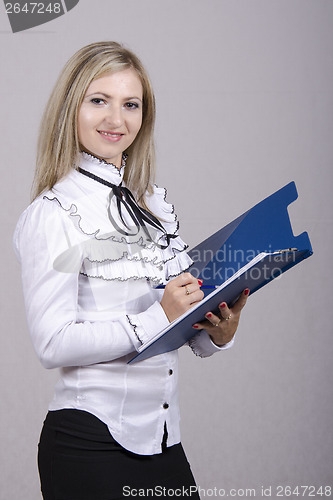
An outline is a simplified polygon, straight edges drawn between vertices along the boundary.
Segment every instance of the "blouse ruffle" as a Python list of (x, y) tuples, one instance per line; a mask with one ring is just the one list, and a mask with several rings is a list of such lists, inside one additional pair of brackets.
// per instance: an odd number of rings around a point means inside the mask
[[(108, 209), (110, 189), (74, 170), (67, 177), (55, 185), (52, 190), (44, 194), (44, 201), (56, 204), (64, 216), (70, 220), (74, 229), (75, 253), (82, 259), (81, 274), (93, 278), (123, 281), (145, 279), (155, 284), (164, 284), (170, 279), (187, 270), (193, 262), (186, 252), (187, 246), (178, 234), (179, 224), (173, 206), (166, 201), (166, 190), (155, 185), (152, 193), (146, 196), (147, 207), (163, 225), (165, 232), (149, 229), (151, 241), (141, 228), (133, 227), (133, 223), (124, 211), (123, 217), (128, 226), (132, 224), (131, 235), (121, 234), (112, 224), (108, 216)], [(111, 164), (104, 163), (84, 153), (80, 166), (116, 185), (122, 183), (123, 169), (119, 171)], [(57, 258), (57, 262), (72, 261), (74, 252), (69, 244), (69, 249)], [(118, 215), (117, 224), (123, 226), (113, 199), (113, 213)], [(79, 245), (80, 251), (76, 251)]]

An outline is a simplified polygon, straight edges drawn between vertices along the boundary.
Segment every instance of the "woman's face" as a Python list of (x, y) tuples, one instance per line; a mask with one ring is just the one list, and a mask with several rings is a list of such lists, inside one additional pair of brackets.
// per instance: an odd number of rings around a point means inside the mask
[(88, 88), (78, 113), (78, 134), (80, 145), (83, 150), (120, 168), (123, 151), (131, 145), (140, 129), (142, 122), (142, 109), (143, 91), (141, 82), (136, 72), (132, 68), (109, 74), (93, 81)]

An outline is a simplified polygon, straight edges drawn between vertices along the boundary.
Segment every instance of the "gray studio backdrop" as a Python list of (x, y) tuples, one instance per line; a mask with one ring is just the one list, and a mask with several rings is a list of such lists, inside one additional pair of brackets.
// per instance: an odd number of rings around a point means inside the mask
[(156, 91), (158, 115), (156, 135), (159, 172), (156, 183), (168, 187), (168, 200), (174, 203), (181, 222), (181, 234), (191, 247), (291, 180), (296, 182), (300, 196), (290, 209), (295, 234), (308, 230), (315, 255), (251, 297), (242, 318), (234, 348), (204, 360), (195, 357), (188, 348), (181, 348), (181, 398), (183, 442), (203, 497), (227, 495), (237, 497), (288, 496), (287, 486), (315, 486), (303, 496), (323, 499), (318, 488), (332, 485), (332, 286), (332, 270), (333, 50), (333, 2), (329, 0), (126, 0), (82, 0), (70, 12), (43, 26), (12, 34), (2, 2), (0, 6), (1, 94), (1, 199), (2, 211), (1, 333), (0, 500), (36, 500), (40, 498), (36, 461), (36, 443), (58, 373), (42, 369), (34, 353), (26, 326), (20, 280), (20, 270), (12, 251), (11, 237), (18, 217), (28, 203), (34, 167), (36, 137), (42, 111), (60, 69), (73, 52), (89, 42), (106, 39), (120, 40), (139, 54), (149, 71)]

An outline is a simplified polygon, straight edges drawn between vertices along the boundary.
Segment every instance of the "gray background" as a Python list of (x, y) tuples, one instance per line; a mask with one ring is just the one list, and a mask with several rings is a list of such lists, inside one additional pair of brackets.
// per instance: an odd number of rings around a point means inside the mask
[(16, 220), (28, 203), (34, 164), (36, 136), (42, 110), (61, 67), (74, 51), (92, 41), (111, 39), (123, 42), (141, 56), (152, 78), (158, 103), (157, 145), (159, 185), (165, 186), (180, 218), (182, 237), (192, 246), (291, 180), (296, 182), (300, 197), (290, 208), (295, 234), (308, 230), (315, 255), (250, 298), (242, 319), (234, 349), (205, 360), (198, 359), (186, 348), (181, 349), (181, 397), (183, 442), (200, 488), (242, 489), (237, 496), (244, 497), (248, 488), (255, 488), (257, 498), (261, 498), (261, 488), (272, 486), (272, 498), (277, 497), (277, 485), (332, 485), (332, 269), (333, 57), (333, 4), (331, 0), (148, 0), (82, 0), (72, 11), (52, 22), (25, 32), (12, 35), (2, 2), (0, 6), (1, 78), (1, 195), (2, 208), (1, 325), (0, 497), (5, 500), (36, 500), (40, 497), (36, 463), (36, 446), (57, 373), (43, 370), (34, 354), (25, 321), (20, 280), (20, 270), (12, 251), (11, 240)]

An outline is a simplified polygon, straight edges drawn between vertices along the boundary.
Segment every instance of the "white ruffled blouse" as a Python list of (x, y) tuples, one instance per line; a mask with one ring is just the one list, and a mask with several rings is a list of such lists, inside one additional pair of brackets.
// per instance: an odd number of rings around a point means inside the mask
[[(163, 291), (153, 287), (187, 270), (191, 264), (185, 245), (178, 235), (178, 222), (172, 205), (166, 203), (166, 191), (155, 186), (153, 194), (147, 196), (148, 209), (162, 221), (165, 232), (149, 227), (149, 234), (135, 226), (130, 215), (122, 205), (119, 216), (116, 196), (110, 196), (111, 189), (74, 169), (69, 175), (55, 185), (53, 189), (39, 196), (21, 215), (14, 234), (14, 246), (22, 266), (22, 277), (27, 319), (34, 347), (43, 366), (47, 368), (60, 368), (60, 377), (49, 409), (74, 408), (90, 412), (106, 423), (113, 437), (125, 448), (135, 453), (146, 455), (160, 453), (165, 421), (168, 429), (168, 447), (180, 441), (178, 398), (177, 394), (178, 354), (175, 350), (131, 365), (126, 364), (139, 347), (168, 325), (168, 320), (160, 304)], [(79, 168), (117, 186), (122, 182), (125, 164), (120, 169), (83, 152)], [(200, 331), (190, 344), (196, 355), (204, 357), (223, 349), (216, 346), (205, 331)]]

